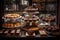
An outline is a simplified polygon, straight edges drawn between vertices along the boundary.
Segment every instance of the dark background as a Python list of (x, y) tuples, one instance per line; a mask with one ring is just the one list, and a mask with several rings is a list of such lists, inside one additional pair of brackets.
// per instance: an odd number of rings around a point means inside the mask
[(1, 29), (3, 21), (2, 20), (2, 16), (4, 12), (4, 5), (3, 0), (0, 0), (0, 29)]
[(60, 0), (57, 2), (59, 3), (58, 6), (58, 24), (60, 28)]

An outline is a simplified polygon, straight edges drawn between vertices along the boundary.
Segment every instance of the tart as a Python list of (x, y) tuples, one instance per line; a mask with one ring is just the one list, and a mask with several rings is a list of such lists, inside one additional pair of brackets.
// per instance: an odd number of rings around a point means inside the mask
[(3, 25), (2, 26), (6, 28), (11, 28), (20, 27), (21, 25), (21, 23), (17, 22), (15, 23), (3, 23)]
[(3, 18), (8, 19), (15, 19), (20, 18), (20, 15), (18, 14), (14, 13), (12, 14), (5, 14), (3, 17)]

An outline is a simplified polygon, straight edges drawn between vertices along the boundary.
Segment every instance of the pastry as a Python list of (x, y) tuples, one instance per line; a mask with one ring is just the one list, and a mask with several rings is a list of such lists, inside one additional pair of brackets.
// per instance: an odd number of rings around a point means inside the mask
[(15, 33), (15, 30), (12, 30), (11, 33)]
[(19, 28), (16, 32), (16, 33), (20, 33), (20, 29)]
[(17, 22), (15, 23), (3, 23), (3, 25), (2, 26), (6, 28), (11, 28), (20, 27), (21, 23)]
[(40, 30), (39, 32), (41, 36), (46, 36), (47, 34), (44, 30)]
[(11, 14), (5, 14), (3, 17), (7, 19), (12, 19), (10, 20), (18, 18), (21, 16), (18, 14), (15, 13)]
[(29, 30), (39, 30), (39, 28), (35, 27), (36, 28), (31, 27), (33, 28), (29, 28)]

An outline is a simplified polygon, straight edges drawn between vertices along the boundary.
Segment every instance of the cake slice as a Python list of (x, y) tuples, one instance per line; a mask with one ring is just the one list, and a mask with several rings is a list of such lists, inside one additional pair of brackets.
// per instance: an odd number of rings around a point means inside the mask
[(29, 35), (26, 31), (26, 36), (30, 36)]
[(20, 29), (18, 29), (17, 28), (16, 33), (20, 33)]
[(42, 36), (46, 36), (48, 34), (43, 30), (39, 30), (40, 35)]
[(7, 30), (3, 33), (6, 34), (10, 31), (8, 30)]
[(11, 30), (11, 33), (15, 33), (15, 30)]
[(33, 37), (34, 36), (37, 34), (33, 33)]

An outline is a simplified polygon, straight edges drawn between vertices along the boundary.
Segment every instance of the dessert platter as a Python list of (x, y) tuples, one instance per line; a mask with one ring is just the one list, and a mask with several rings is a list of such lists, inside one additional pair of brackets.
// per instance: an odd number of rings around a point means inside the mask
[(21, 26), (22, 26), (22, 18), (21, 20), (22, 16), (20, 14), (14, 13), (13, 14), (11, 13), (9, 14), (3, 14), (5, 15), (1, 18), (4, 20), (4, 23), (1, 25), (5, 28), (16, 28), (17, 26), (17, 28)]
[(5, 14), (2, 18), (2, 19), (10, 21), (8, 20), (10, 20), (14, 21), (20, 18), (21, 18), (20, 14), (12, 13), (14, 14)]

